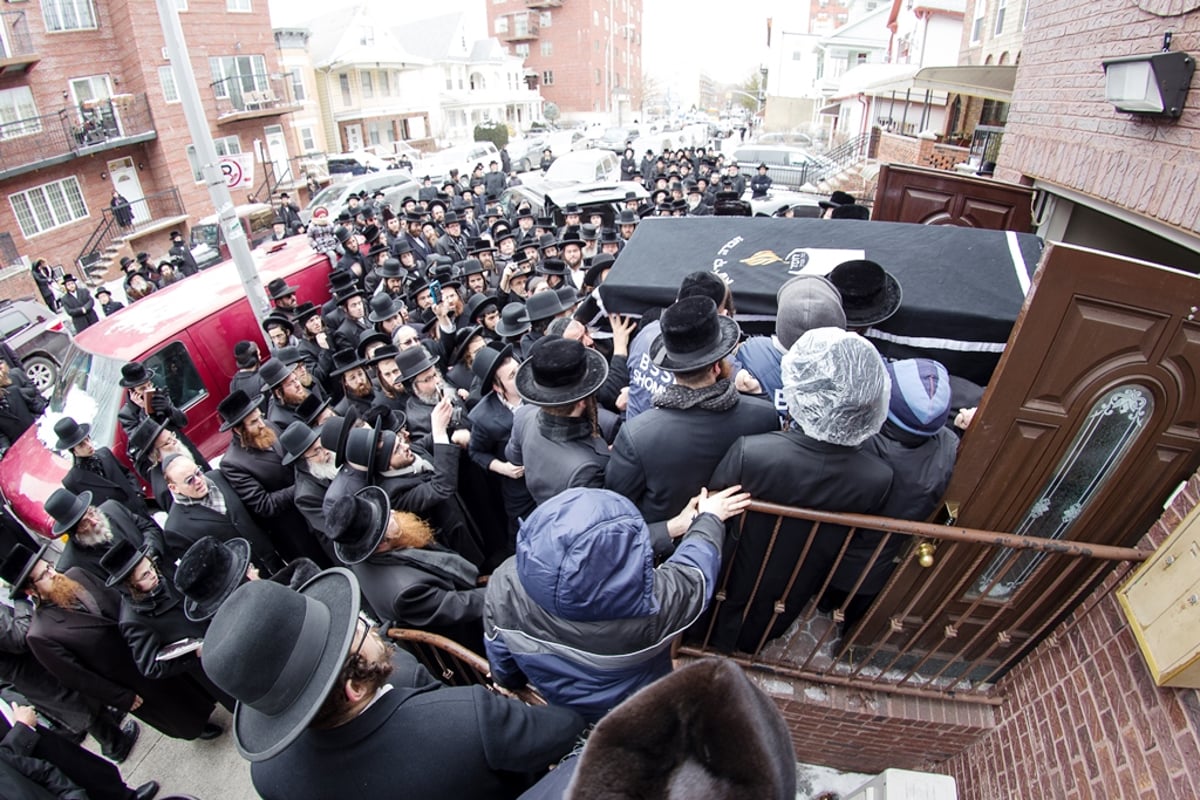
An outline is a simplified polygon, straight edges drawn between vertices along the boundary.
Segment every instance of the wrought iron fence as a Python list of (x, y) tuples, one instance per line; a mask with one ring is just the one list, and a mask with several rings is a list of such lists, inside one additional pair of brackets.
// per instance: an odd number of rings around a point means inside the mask
[(178, 189), (172, 188), (148, 195), (125, 206), (103, 208), (101, 220), (77, 256), (76, 261), (80, 268), (86, 271), (100, 261), (104, 251), (116, 238), (128, 236), (168, 218), (184, 215), (184, 208)]
[(131, 140), (155, 132), (153, 116), (145, 94), (125, 94), (103, 100), (89, 101), (48, 114), (35, 116), (0, 124), (0, 176), (6, 177), (54, 160), (63, 160), (127, 144)]
[(291, 92), (291, 85), (284, 75), (261, 73), (250, 74), (231, 77), (211, 83), (210, 87), (216, 100), (218, 119), (237, 114), (262, 113), (260, 114), (281, 113), (294, 103)]
[(997, 162), (1005, 127), (979, 125), (975, 128), (972, 139), (969, 156), (972, 163), (981, 165), (988, 161)]
[[(690, 630), (680, 651), (690, 655), (726, 654), (750, 669), (823, 683), (918, 696), (953, 697), (985, 703), (998, 703), (995, 682), (1050, 632), (1117, 564), (1141, 562), (1150, 554), (1136, 549), (1065, 541), (859, 515), (822, 512), (754, 502), (726, 544), (722, 571), (709, 612)], [(1030, 570), (1028, 554), (1037, 553), (1035, 569)], [(930, 565), (920, 565), (921, 554), (930, 557)]]

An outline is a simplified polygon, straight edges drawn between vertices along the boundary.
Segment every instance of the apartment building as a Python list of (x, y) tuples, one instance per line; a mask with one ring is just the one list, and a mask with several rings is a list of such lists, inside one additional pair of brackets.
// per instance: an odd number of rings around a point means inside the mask
[[(71, 273), (86, 266), (100, 276), (120, 254), (146, 250), (156, 255), (165, 252), (168, 232), (213, 212), (186, 123), (154, 0), (42, 0), (6, 5), (0, 17), (4, 58), (0, 58), (0, 191), (8, 200), (0, 204), (0, 251), (7, 266), (41, 257)], [(175, 0), (209, 127), (220, 154), (253, 154), (253, 181), (233, 193), (238, 203), (266, 190), (263, 178), (292, 179), (290, 113), (295, 109), (288, 80), (281, 74), (265, 0)], [(114, 193), (128, 201), (127, 212), (113, 212)]]

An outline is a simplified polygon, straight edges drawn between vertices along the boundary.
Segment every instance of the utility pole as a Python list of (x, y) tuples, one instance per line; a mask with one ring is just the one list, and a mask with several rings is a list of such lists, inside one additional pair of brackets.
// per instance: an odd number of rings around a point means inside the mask
[(266, 294), (251, 255), (250, 249), (218, 159), (198, 90), (174, 0), (155, 0), (165, 39), (166, 47), (190, 135), (196, 150), (201, 172), (218, 216), (218, 225), (228, 245), (247, 297), (257, 319), (261, 322), (270, 309)]

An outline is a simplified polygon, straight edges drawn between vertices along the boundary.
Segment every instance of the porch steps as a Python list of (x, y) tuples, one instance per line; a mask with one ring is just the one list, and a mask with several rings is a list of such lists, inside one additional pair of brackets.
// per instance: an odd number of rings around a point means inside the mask
[(119, 254), (124, 247), (126, 241), (125, 237), (119, 237), (112, 240), (110, 244), (106, 246), (97, 260), (86, 268), (86, 282), (89, 287), (95, 287), (105, 282), (104, 277), (115, 263), (119, 260)]
[(816, 184), (808, 184), (801, 190), (827, 196), (834, 191), (844, 191), (856, 197), (859, 202), (868, 206), (873, 204), (876, 181), (880, 166), (876, 160), (868, 159), (847, 167), (838, 173)]

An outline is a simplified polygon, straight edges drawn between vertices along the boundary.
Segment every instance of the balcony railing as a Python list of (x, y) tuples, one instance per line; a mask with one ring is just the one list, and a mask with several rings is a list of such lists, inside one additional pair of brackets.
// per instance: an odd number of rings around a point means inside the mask
[(64, 162), (79, 156), (149, 140), (157, 137), (153, 117), (145, 94), (126, 94), (99, 101), (89, 101), (48, 114), (18, 120), (0, 125), (0, 180), (33, 170)]
[(525, 4), (527, 8), (536, 9), (547, 9), (560, 8), (562, 5), (562, 0), (525, 0)]
[(126, 237), (148, 227), (154, 226), (168, 219), (182, 217), (184, 213), (184, 208), (178, 189), (172, 188), (147, 195), (118, 210), (110, 207), (102, 207), (102, 218), (76, 258), (77, 264), (86, 272), (101, 259), (105, 249), (118, 237)]
[[(691, 628), (680, 651), (693, 657), (722, 653), (757, 671), (821, 683), (918, 696), (948, 697), (997, 704), (996, 681), (1051, 631), (1119, 562), (1142, 562), (1150, 553), (1134, 549), (1056, 540), (859, 515), (828, 513), (755, 502), (740, 522), (739, 537), (727, 541), (723, 567), (709, 613)], [(920, 552), (931, 557), (928, 566), (919, 564)]]
[(24, 11), (0, 11), (0, 28), (4, 31), (0, 35), (0, 75), (12, 72), (25, 72), (40, 59), (35, 49), (28, 27)]
[(285, 80), (285, 76), (256, 73), (248, 75), (231, 77), (209, 84), (217, 104), (218, 124), (224, 124), (235, 121), (262, 117), (277, 116), (301, 109), (301, 104), (292, 98), (290, 80)]
[(496, 34), (501, 41), (508, 42), (519, 42), (532, 40), (538, 38), (539, 34), (538, 16), (532, 10), (508, 15), (508, 30)]

